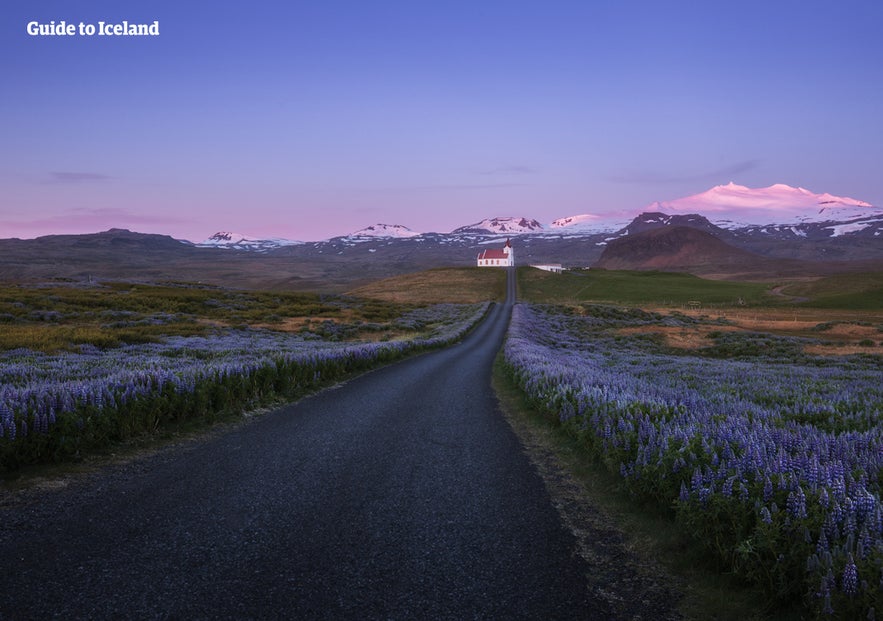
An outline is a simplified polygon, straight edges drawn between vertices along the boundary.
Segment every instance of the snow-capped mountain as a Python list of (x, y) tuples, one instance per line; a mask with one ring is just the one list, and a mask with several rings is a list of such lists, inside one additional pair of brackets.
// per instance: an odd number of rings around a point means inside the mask
[(202, 242), (194, 244), (201, 247), (210, 247), (232, 249), (258, 251), (266, 251), (282, 247), (301, 244), (302, 242), (279, 238), (258, 239), (249, 237), (238, 233), (221, 231), (214, 234), (210, 237)]
[(628, 233), (631, 221), (644, 216), (671, 217), (702, 216), (715, 226), (729, 230), (762, 235), (795, 236), (818, 238), (860, 233), (874, 235), (883, 225), (883, 209), (860, 200), (823, 193), (817, 194), (803, 188), (796, 188), (783, 184), (777, 184), (764, 188), (750, 188), (732, 183), (720, 185), (698, 194), (672, 200), (654, 202), (640, 210), (616, 213), (586, 214), (557, 219), (550, 224), (548, 232), (572, 236), (611, 233)]
[(556, 219), (548, 226), (548, 232), (559, 234), (587, 234), (610, 233), (618, 231), (626, 227), (636, 214), (632, 213), (626, 214), (616, 213), (614, 214), (583, 214)]
[(587, 225), (594, 226), (601, 217), (593, 214), (581, 214), (579, 215), (556, 219), (550, 225), (551, 228), (582, 227)]
[(836, 235), (859, 231), (883, 219), (883, 210), (863, 201), (826, 193), (818, 194), (803, 188), (796, 188), (780, 183), (764, 188), (751, 188), (731, 182), (726, 185), (719, 185), (698, 194), (665, 201), (656, 201), (637, 211), (616, 213), (583, 214), (555, 220), (549, 226), (549, 232), (573, 234), (613, 233), (627, 227), (633, 218), (649, 213), (677, 216), (700, 214), (721, 228), (733, 230), (749, 227), (789, 227), (814, 224), (829, 224), (830, 234)]
[(389, 224), (378, 223), (367, 227), (353, 233), (348, 236), (350, 238), (406, 238), (420, 235), (420, 233), (414, 231), (405, 226), (396, 224), (391, 225)]
[(699, 194), (668, 201), (657, 201), (648, 206), (645, 211), (660, 212), (670, 214), (701, 214), (716, 224), (725, 228), (735, 228), (755, 225), (777, 225), (832, 222), (846, 222), (869, 217), (883, 216), (883, 209), (877, 208), (866, 202), (846, 197), (839, 197), (827, 193), (817, 194), (803, 188), (796, 188), (783, 184), (777, 184), (764, 188), (750, 188), (730, 182), (726, 185), (719, 185)]
[(522, 217), (494, 217), (496, 218), (485, 219), (480, 222), (457, 228), (452, 231), (452, 234), (520, 234), (541, 232), (543, 229), (543, 225), (535, 219), (530, 219)]

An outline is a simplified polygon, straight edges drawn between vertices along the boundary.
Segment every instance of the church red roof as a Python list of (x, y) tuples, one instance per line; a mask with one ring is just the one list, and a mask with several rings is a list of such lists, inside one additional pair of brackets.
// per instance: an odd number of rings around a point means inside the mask
[(478, 256), (478, 260), (489, 259), (508, 259), (508, 255), (501, 249), (486, 249), (481, 252)]

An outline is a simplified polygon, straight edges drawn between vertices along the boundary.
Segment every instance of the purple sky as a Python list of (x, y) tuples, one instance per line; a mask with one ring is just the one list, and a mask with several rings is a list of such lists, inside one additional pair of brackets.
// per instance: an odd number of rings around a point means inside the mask
[[(3, 91), (0, 105), (0, 238), (90, 232), (120, 227), (199, 241), (219, 230), (309, 240), (345, 234), (377, 222), (402, 224), (418, 231), (444, 231), (491, 216), (518, 215), (546, 222), (565, 216), (634, 208), (691, 194), (731, 181), (754, 188), (782, 183), (883, 205), (883, 2), (865, 1), (774, 0), (727, 2), (453, 0), (445, 2), (336, 1), (230, 2), (39, 0), (4, 4), (0, 45)], [(31, 20), (160, 22), (160, 37), (30, 37), (25, 29)]]

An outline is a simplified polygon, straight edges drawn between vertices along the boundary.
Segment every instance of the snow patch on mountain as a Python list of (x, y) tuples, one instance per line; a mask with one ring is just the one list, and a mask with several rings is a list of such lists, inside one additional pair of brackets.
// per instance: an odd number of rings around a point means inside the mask
[(856, 222), (830, 226), (825, 228), (832, 230), (832, 237), (838, 237), (845, 234), (854, 233), (858, 232), (874, 224), (870, 222)]
[(543, 231), (543, 225), (535, 219), (530, 219), (522, 217), (496, 217), (483, 220), (479, 222), (455, 229), (451, 233), (456, 234), (471, 233), (512, 234), (534, 233)]
[(268, 238), (264, 239), (254, 238), (238, 233), (223, 231), (214, 234), (202, 242), (196, 244), (197, 246), (256, 251), (264, 251), (287, 246), (303, 244), (303, 242), (279, 238)]
[(378, 223), (364, 228), (349, 235), (350, 238), (406, 238), (418, 236), (420, 233), (414, 231), (403, 225)]
[(581, 214), (557, 219), (550, 223), (547, 232), (556, 234), (573, 235), (583, 235), (615, 232), (625, 228), (637, 213), (631, 213), (625, 214), (621, 212), (616, 213), (594, 214)]
[(595, 225), (601, 217), (594, 214), (578, 214), (580, 215), (571, 216), (557, 219), (550, 223), (550, 228), (555, 228), (578, 227), (589, 225)]

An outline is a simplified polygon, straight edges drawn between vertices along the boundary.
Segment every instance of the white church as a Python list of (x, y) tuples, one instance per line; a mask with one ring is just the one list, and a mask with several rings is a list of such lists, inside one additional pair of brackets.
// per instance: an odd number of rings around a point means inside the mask
[(515, 265), (513, 248), (509, 239), (507, 239), (506, 243), (502, 249), (487, 249), (478, 254), (477, 259), (477, 266), (482, 267), (507, 267)]

